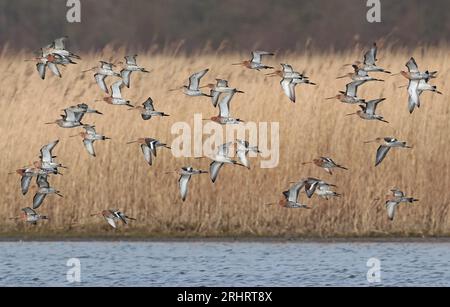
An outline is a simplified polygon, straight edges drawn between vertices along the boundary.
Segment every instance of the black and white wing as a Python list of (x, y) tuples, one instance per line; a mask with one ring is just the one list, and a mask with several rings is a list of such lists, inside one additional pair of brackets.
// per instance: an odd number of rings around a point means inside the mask
[(381, 145), (378, 149), (376, 155), (376, 161), (375, 166), (377, 166), (383, 161), (390, 149), (390, 147), (389, 146)]
[(178, 181), (179, 182), (180, 194), (183, 202), (184, 201), (185, 201), (187, 196), (188, 188), (188, 184), (190, 180), (191, 176), (186, 174), (185, 175), (181, 175)]
[(199, 86), (201, 78), (209, 71), (209, 69), (205, 69), (205, 70), (192, 74), (189, 78), (189, 84), (188, 88), (191, 90), (199, 90)]
[(109, 93), (109, 91), (106, 85), (105, 81), (106, 75), (101, 74), (97, 73), (94, 75), (96, 82), (101, 89), (102, 90), (106, 93)]

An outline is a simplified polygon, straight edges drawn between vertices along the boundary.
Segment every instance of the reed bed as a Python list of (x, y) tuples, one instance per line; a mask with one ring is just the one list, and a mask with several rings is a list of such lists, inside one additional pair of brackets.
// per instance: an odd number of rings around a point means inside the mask
[[(304, 70), (318, 86), (297, 86), (297, 103), (293, 104), (283, 95), (277, 78), (266, 78), (263, 72), (246, 70), (229, 64), (247, 58), (247, 54), (213, 52), (209, 51), (189, 56), (176, 51), (139, 53), (138, 63), (153, 70), (151, 74), (133, 74), (131, 88), (123, 90), (123, 95), (137, 105), (152, 97), (156, 107), (172, 116), (143, 121), (136, 112), (94, 101), (104, 96), (94, 82), (93, 73), (81, 74), (82, 70), (95, 66), (98, 60), (120, 60), (126, 51), (108, 48), (98, 53), (83, 54), (79, 64), (62, 69), (63, 79), (48, 74), (45, 81), (40, 80), (32, 62), (22, 62), (31, 54), (3, 52), (0, 57), (1, 82), (0, 147), (2, 151), (0, 162), (0, 235), (126, 236), (204, 236), (295, 236), (327, 237), (340, 236), (444, 236), (450, 234), (449, 212), (450, 194), (450, 160), (445, 153), (450, 151), (448, 84), (450, 61), (449, 49), (443, 46), (409, 51), (384, 47), (379, 50), (380, 65), (394, 72), (400, 71), (410, 56), (414, 56), (420, 67), (439, 71), (439, 78), (432, 82), (443, 92), (443, 96), (426, 93), (422, 95), (422, 107), (411, 115), (407, 112), (407, 91), (398, 87), (408, 83), (400, 76), (395, 77), (379, 76), (386, 79), (385, 83), (367, 83), (360, 88), (359, 96), (368, 99), (387, 97), (378, 110), (391, 124), (368, 121), (344, 115), (355, 111), (358, 107), (323, 99), (334, 95), (345, 86), (346, 80), (336, 80), (345, 70), (341, 66), (363, 56), (360, 49), (339, 54), (306, 52), (280, 54), (266, 61), (271, 64), (290, 63), (298, 70)], [(260, 158), (251, 159), (252, 169), (248, 171), (239, 167), (223, 167), (216, 183), (212, 184), (208, 176), (195, 176), (190, 182), (188, 198), (184, 203), (180, 200), (176, 175), (167, 172), (186, 165), (207, 169), (209, 161), (189, 158), (174, 158), (168, 150), (161, 150), (152, 168), (145, 164), (139, 146), (125, 145), (127, 141), (146, 136), (170, 143), (175, 136), (171, 134), (171, 125), (181, 121), (192, 124), (195, 113), (202, 113), (205, 119), (217, 114), (208, 99), (187, 97), (180, 92), (168, 92), (171, 88), (185, 84), (188, 75), (205, 68), (211, 68), (201, 83), (212, 82), (216, 78), (224, 78), (246, 93), (235, 97), (232, 103), (233, 115), (247, 121), (280, 123), (280, 160), (277, 167), (265, 170), (259, 167)], [(40, 147), (56, 139), (61, 141), (54, 151), (58, 160), (69, 167), (62, 176), (50, 177), (50, 183), (61, 191), (65, 197), (49, 196), (39, 211), (51, 219), (33, 227), (13, 222), (8, 218), (18, 215), (22, 207), (31, 206), (33, 191), (21, 196), (19, 176), (7, 173), (34, 161), (38, 157)], [(99, 132), (111, 137), (111, 142), (96, 142), (97, 159), (90, 157), (85, 151), (80, 138), (68, 138), (80, 130), (67, 130), (43, 124), (57, 118), (64, 107), (85, 102), (103, 112), (104, 116), (86, 115), (84, 122), (95, 124)], [(314, 210), (291, 210), (264, 204), (277, 201), (291, 182), (307, 176), (318, 177), (335, 184), (343, 197), (327, 201), (316, 198), (307, 201), (303, 194), (300, 200), (312, 206)], [(374, 198), (383, 196), (395, 185), (419, 200), (415, 205), (401, 205), (394, 222), (388, 221), (383, 201), (373, 202)], [(377, 146), (362, 143), (379, 136), (394, 136), (414, 146), (413, 150), (392, 150), (380, 166), (375, 169), (374, 162)], [(108, 208), (119, 208), (139, 220), (117, 230), (111, 229), (100, 217), (90, 217), (91, 213)], [(330, 156), (337, 162), (348, 167), (349, 171), (336, 171), (333, 177), (313, 165), (301, 165), (318, 156)]]

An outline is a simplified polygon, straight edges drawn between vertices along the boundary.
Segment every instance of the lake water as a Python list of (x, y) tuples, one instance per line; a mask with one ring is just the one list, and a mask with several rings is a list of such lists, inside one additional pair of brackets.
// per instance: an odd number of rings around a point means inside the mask
[[(450, 243), (304, 243), (192, 242), (3, 242), (0, 245), (0, 286), (263, 286), (267, 287), (282, 286), (450, 286)], [(78, 267), (78, 259), (80, 266), (79, 275), (81, 282), (70, 283), (67, 279), (67, 271)], [(368, 282), (367, 273), (371, 268), (376, 273), (370, 274)], [(72, 258), (76, 258), (67, 267), (67, 261)], [(69, 277), (79, 276), (70, 271)]]

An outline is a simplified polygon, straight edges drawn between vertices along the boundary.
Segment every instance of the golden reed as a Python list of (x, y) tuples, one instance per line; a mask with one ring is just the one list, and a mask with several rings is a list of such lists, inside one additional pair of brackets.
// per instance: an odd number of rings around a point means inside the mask
[[(59, 79), (48, 73), (45, 81), (40, 80), (33, 64), (22, 60), (31, 57), (26, 52), (12, 54), (4, 51), (0, 58), (0, 70), (3, 74), (0, 83), (1, 178), (0, 231), (3, 235), (26, 234), (164, 236), (332, 236), (449, 235), (450, 174), (449, 85), (450, 52), (447, 47), (418, 49), (410, 51), (379, 47), (379, 65), (397, 73), (413, 55), (422, 69), (439, 70), (439, 77), (432, 82), (445, 94), (441, 96), (426, 92), (422, 96), (422, 107), (410, 115), (407, 110), (407, 91), (397, 87), (408, 84), (402, 76), (390, 77), (380, 74), (386, 81), (365, 84), (360, 89), (359, 96), (368, 99), (387, 97), (378, 110), (391, 124), (344, 116), (358, 107), (324, 99), (344, 89), (347, 80), (335, 80), (345, 69), (341, 66), (361, 57), (364, 49), (339, 54), (287, 53), (267, 59), (267, 64), (290, 63), (298, 70), (304, 70), (318, 86), (297, 86), (297, 104), (293, 104), (283, 95), (278, 78), (266, 78), (263, 72), (252, 71), (232, 66), (236, 61), (247, 58), (247, 54), (200, 53), (197, 57), (167, 52), (162, 54), (140, 53), (137, 63), (152, 70), (151, 74), (133, 74), (131, 88), (123, 90), (123, 95), (137, 105), (152, 97), (156, 107), (172, 116), (143, 121), (136, 112), (94, 101), (103, 97), (91, 73), (81, 74), (84, 70), (96, 65), (98, 60), (120, 60), (125, 51), (108, 48), (99, 53), (83, 54), (79, 65), (62, 68), (63, 79)], [(172, 124), (179, 121), (193, 122), (193, 113), (202, 113), (205, 119), (217, 114), (206, 97), (186, 97), (180, 92), (168, 92), (169, 89), (185, 84), (188, 75), (205, 68), (211, 68), (201, 83), (211, 82), (216, 78), (224, 78), (246, 93), (235, 96), (232, 105), (233, 115), (247, 121), (280, 122), (280, 164), (274, 169), (260, 169), (258, 158), (251, 160), (252, 170), (248, 171), (239, 167), (224, 167), (216, 183), (212, 184), (207, 176), (197, 176), (190, 182), (188, 199), (184, 204), (180, 199), (176, 175), (167, 172), (186, 165), (207, 169), (210, 161), (187, 158), (174, 159), (169, 151), (161, 151), (151, 168), (146, 164), (138, 146), (125, 145), (127, 141), (146, 136), (170, 143), (175, 136), (170, 133)], [(51, 219), (35, 227), (15, 223), (8, 218), (18, 215), (21, 208), (32, 205), (33, 190), (25, 197), (20, 194), (20, 177), (7, 173), (35, 161), (41, 146), (57, 139), (62, 140), (55, 150), (59, 161), (69, 167), (62, 176), (50, 177), (50, 183), (61, 191), (65, 198), (48, 196), (40, 210)], [(43, 124), (57, 118), (64, 107), (84, 102), (103, 112), (104, 116), (86, 115), (84, 122), (96, 125), (97, 131), (111, 137), (111, 142), (96, 142), (97, 159), (90, 157), (85, 151), (80, 138), (68, 138), (75, 132)], [(316, 198), (301, 201), (313, 206), (313, 210), (291, 210), (263, 204), (276, 201), (291, 182), (307, 176), (315, 176), (337, 185), (342, 198), (327, 201)], [(401, 205), (393, 222), (388, 221), (383, 201), (373, 202), (374, 198), (382, 196), (395, 185), (421, 201), (413, 205)], [(394, 136), (415, 147), (411, 151), (393, 150), (378, 168), (374, 167), (376, 145), (362, 143), (379, 136)], [(89, 215), (105, 208), (119, 208), (139, 220), (114, 232), (102, 219)], [(351, 170), (337, 171), (331, 176), (313, 165), (301, 165), (317, 156), (329, 156)]]

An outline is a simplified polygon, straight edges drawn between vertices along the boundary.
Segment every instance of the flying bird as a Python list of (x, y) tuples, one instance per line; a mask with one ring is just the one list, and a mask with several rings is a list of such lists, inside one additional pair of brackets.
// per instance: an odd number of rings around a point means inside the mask
[(310, 162), (306, 162), (302, 163), (304, 165), (313, 163), (315, 165), (322, 168), (331, 175), (333, 174), (332, 171), (332, 169), (336, 168), (346, 170), (348, 170), (348, 168), (338, 164), (328, 157), (321, 157), (317, 158), (312, 160), (314, 161)]
[(154, 107), (153, 101), (151, 97), (150, 97), (141, 105), (143, 106), (137, 106), (128, 110), (136, 110), (140, 111), (142, 119), (145, 120), (149, 120), (153, 117), (166, 117), (170, 115), (163, 113), (165, 112), (156, 111)]
[(257, 146), (250, 146), (249, 142), (244, 140), (239, 140), (239, 139), (235, 141), (237, 145), (236, 148), (236, 153), (239, 159), (241, 164), (250, 169), (250, 164), (247, 157), (250, 152), (259, 153), (261, 153)]
[(99, 141), (110, 140), (110, 138), (103, 135), (97, 133), (94, 126), (89, 125), (85, 125), (82, 127), (86, 130), (83, 132), (81, 132), (78, 134), (70, 137), (80, 136), (82, 137), (84, 146), (89, 154), (94, 157), (96, 157), (96, 154), (94, 148), (94, 143), (95, 141)]
[(91, 214), (91, 216), (96, 216), (101, 215), (105, 220), (112, 228), (116, 229), (117, 227), (116, 221), (120, 221), (124, 224), (128, 224), (129, 219), (130, 220), (137, 220), (134, 218), (130, 217), (126, 215), (122, 212), (117, 209), (107, 209), (109, 210), (104, 210), (98, 213)]
[(374, 140), (370, 141), (366, 141), (365, 143), (370, 143), (375, 142), (380, 144), (380, 145), (377, 151), (376, 156), (375, 166), (378, 166), (384, 159), (391, 148), (413, 148), (410, 146), (408, 146), (406, 142), (404, 142), (400, 141), (395, 138), (391, 137), (385, 137), (383, 138), (379, 137)]
[(385, 98), (380, 98), (382, 99), (378, 99), (367, 101), (360, 105), (358, 106), (362, 109), (354, 113), (347, 114), (346, 116), (357, 115), (361, 118), (365, 120), (377, 120), (382, 122), (389, 123), (388, 121), (384, 120), (383, 116), (380, 115), (375, 113), (377, 107), (379, 103), (387, 99)]
[[(304, 187), (305, 183), (303, 180), (301, 181), (296, 183), (292, 186), (286, 191), (283, 192), (283, 197), (278, 203), (278, 205), (285, 208), (296, 209), (301, 208), (306, 209), (310, 209), (312, 208), (304, 204), (299, 203), (298, 200), (300, 189)], [(270, 204), (266, 204), (269, 205), (273, 205), (277, 203), (272, 203)]]
[(38, 175), (37, 180), (38, 189), (33, 198), (33, 209), (38, 209), (42, 204), (46, 196), (50, 194), (55, 194), (61, 197), (63, 197), (58, 190), (52, 187), (51, 188), (47, 179), (47, 175)]
[(253, 69), (259, 71), (263, 69), (273, 69), (274, 67), (269, 66), (262, 64), (262, 60), (263, 56), (272, 56), (275, 54), (271, 52), (261, 51), (254, 51), (251, 53), (252, 57), (250, 60), (246, 60), (239, 63), (231, 64), (234, 65), (238, 65), (243, 66), (249, 69)]
[(183, 167), (177, 172), (180, 176), (178, 180), (179, 188), (181, 197), (183, 202), (185, 201), (187, 196), (188, 190), (188, 184), (193, 174), (194, 175), (205, 174), (209, 173), (207, 171), (199, 170), (193, 168), (189, 166), (185, 167)]
[(149, 73), (151, 72), (137, 65), (136, 59), (137, 55), (133, 55), (131, 56), (125, 56), (125, 63), (121, 62), (118, 63), (123, 64), (124, 64), (124, 68), (121, 70), (120, 74), (125, 85), (128, 89), (130, 87), (130, 83), (131, 73), (134, 72), (140, 72)]
[(157, 153), (157, 148), (160, 147), (170, 149), (172, 148), (167, 145), (168, 144), (162, 143), (158, 140), (151, 138), (140, 138), (135, 141), (128, 142), (127, 144), (131, 144), (136, 143), (140, 144), (142, 152), (144, 156), (145, 161), (151, 166), (152, 164), (152, 154), (156, 159)]

